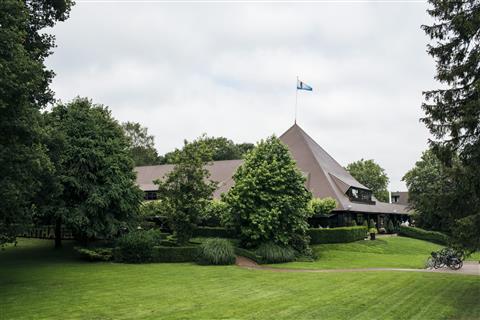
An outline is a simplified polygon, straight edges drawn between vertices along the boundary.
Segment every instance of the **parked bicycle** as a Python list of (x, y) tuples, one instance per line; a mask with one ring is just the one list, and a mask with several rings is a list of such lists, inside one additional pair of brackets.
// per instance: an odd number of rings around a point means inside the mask
[(431, 255), (427, 261), (427, 268), (431, 269), (435, 269), (442, 268), (446, 266), (453, 270), (459, 270), (463, 265), (463, 261), (465, 257), (464, 251), (452, 248), (445, 248), (436, 252), (432, 252)]

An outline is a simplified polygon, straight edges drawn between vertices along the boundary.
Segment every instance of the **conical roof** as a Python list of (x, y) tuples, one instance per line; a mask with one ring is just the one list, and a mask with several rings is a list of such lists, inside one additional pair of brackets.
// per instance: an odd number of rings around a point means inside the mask
[(367, 190), (371, 190), (359, 182), (343, 167), (320, 146), (298, 125), (296, 123), (280, 136), (280, 140), (287, 145), (300, 170), (307, 176), (307, 187), (315, 197), (323, 198), (328, 197), (334, 198), (337, 202), (337, 210), (352, 210), (362, 212), (381, 212), (404, 213), (405, 209), (401, 206), (375, 201), (371, 204), (366, 203), (352, 202), (346, 193), (351, 187)]

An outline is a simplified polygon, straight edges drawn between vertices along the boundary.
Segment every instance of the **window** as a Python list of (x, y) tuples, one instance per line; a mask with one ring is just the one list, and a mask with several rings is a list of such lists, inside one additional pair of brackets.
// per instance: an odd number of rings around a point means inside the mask
[(398, 195), (392, 195), (392, 203), (397, 203), (399, 201), (399, 197), (401, 196)]
[(346, 193), (351, 201), (360, 202), (371, 204), (375, 204), (375, 201), (372, 200), (372, 192), (369, 190), (362, 189), (353, 187), (349, 187), (351, 188)]
[(144, 199), (147, 200), (156, 200), (157, 198), (157, 192), (155, 191), (147, 191), (146, 190)]

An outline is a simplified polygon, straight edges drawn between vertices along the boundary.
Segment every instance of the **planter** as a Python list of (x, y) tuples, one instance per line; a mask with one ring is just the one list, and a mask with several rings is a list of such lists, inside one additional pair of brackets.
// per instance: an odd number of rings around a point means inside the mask
[(370, 240), (375, 240), (376, 238), (376, 234), (374, 233), (370, 233)]

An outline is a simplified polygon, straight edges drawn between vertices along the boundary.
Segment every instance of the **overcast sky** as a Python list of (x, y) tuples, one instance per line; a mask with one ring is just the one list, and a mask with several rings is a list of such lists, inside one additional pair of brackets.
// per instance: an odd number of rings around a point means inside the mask
[(52, 85), (58, 99), (67, 101), (78, 95), (92, 98), (94, 102), (107, 105), (119, 121), (134, 121), (146, 126), (155, 137), (158, 150), (162, 154), (182, 145), (183, 139), (191, 140), (204, 133), (213, 136), (225, 136), (237, 142), (255, 142), (272, 134), (280, 135), (294, 123), (296, 76), (314, 88), (313, 92), (298, 92), (298, 124), (343, 166), (360, 158), (373, 159), (386, 169), (392, 190), (405, 190), (401, 177), (414, 165), (427, 145), (428, 131), (420, 122), (422, 97), (421, 92), (439, 86), (433, 79), (435, 68), (434, 61), (425, 52), (428, 39), (419, 26), (431, 22), (426, 12), (427, 5), (421, 2), (389, 3), (250, 3), (162, 3), (154, 2), (130, 3), (86, 2), (78, 0), (69, 19), (53, 28), (58, 47), (47, 62), (57, 75)]

